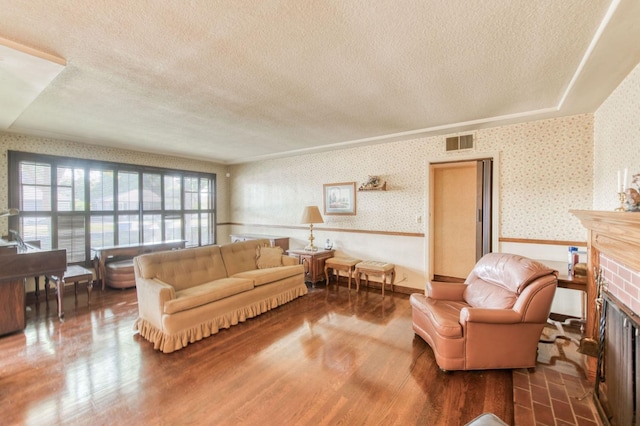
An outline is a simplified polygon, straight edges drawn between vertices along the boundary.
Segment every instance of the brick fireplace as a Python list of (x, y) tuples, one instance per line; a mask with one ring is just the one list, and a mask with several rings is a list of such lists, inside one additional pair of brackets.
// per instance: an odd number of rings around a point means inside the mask
[(640, 315), (640, 272), (617, 261), (604, 254), (600, 254), (600, 267), (607, 285), (607, 291), (636, 314)]
[(606, 320), (601, 356), (602, 367), (598, 373), (597, 359), (589, 358), (588, 375), (595, 385), (595, 402), (601, 409), (603, 420), (616, 424), (639, 424), (640, 416), (636, 411), (636, 401), (640, 401), (640, 297), (640, 213), (592, 211), (575, 210), (571, 212), (579, 218), (588, 231), (588, 249), (587, 318), (586, 337), (598, 339), (598, 329), (593, 327), (599, 319), (596, 312), (596, 274), (600, 273), (604, 281), (604, 288)]

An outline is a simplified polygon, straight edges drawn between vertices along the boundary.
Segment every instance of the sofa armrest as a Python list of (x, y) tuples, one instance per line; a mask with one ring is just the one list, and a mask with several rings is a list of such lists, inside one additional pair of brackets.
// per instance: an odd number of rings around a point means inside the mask
[(282, 258), (282, 265), (285, 266), (294, 266), (299, 264), (299, 262), (298, 258), (293, 257), (285, 255), (283, 255)]
[(173, 286), (157, 279), (149, 279), (138, 277), (136, 279), (136, 287), (138, 302), (139, 316), (148, 321), (160, 330), (162, 330), (162, 317), (164, 310), (164, 306), (165, 302), (176, 298), (175, 290)]
[(426, 287), (426, 292), (427, 296), (433, 299), (440, 300), (463, 301), (463, 293), (467, 285), (463, 283), (455, 283), (431, 281), (428, 281)]
[(511, 309), (499, 309), (477, 308), (463, 307), (460, 312), (460, 323), (463, 325), (468, 322), (498, 324), (514, 324), (523, 322), (521, 314)]

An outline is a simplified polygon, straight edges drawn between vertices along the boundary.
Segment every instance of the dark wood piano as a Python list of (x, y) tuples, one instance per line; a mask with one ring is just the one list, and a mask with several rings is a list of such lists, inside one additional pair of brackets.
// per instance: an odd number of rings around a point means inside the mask
[(26, 328), (26, 321), (25, 278), (42, 276), (59, 277), (57, 281), (53, 281), (57, 289), (58, 315), (60, 319), (64, 314), (63, 308), (64, 274), (67, 266), (66, 249), (43, 250), (28, 244), (22, 247), (12, 242), (0, 240), (0, 335), (11, 333)]

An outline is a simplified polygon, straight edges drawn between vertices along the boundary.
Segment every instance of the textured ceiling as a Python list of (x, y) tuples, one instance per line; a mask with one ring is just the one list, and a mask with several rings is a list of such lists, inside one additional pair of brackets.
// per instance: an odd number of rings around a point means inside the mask
[(470, 129), (595, 110), (622, 79), (640, 60), (640, 6), (638, 0), (586, 0), (386, 1), (214, 0), (168, 1), (0, 0), (0, 37), (66, 60), (66, 67), (5, 129), (12, 132), (52, 137), (101, 145), (233, 163), (433, 134), (448, 134)]

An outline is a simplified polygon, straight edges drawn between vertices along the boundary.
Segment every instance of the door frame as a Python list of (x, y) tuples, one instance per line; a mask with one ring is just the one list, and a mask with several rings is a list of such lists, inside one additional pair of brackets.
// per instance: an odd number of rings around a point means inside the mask
[(434, 183), (432, 165), (473, 161), (485, 159), (490, 159), (493, 161), (492, 170), (492, 200), (491, 229), (491, 237), (492, 251), (495, 252), (499, 251), (499, 202), (500, 196), (499, 187), (499, 183), (500, 156), (499, 152), (474, 152), (469, 153), (450, 155), (452, 154), (436, 156), (427, 160), (425, 170), (425, 209), (428, 219), (425, 224), (425, 271), (427, 280), (432, 280), (434, 275), (434, 234), (432, 230), (434, 226), (433, 203), (433, 187)]

